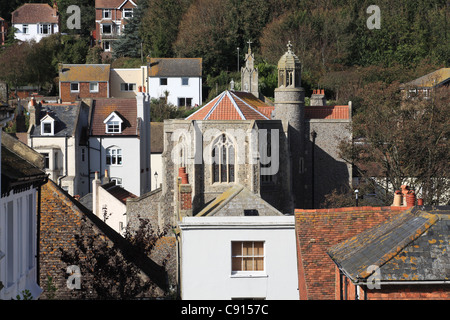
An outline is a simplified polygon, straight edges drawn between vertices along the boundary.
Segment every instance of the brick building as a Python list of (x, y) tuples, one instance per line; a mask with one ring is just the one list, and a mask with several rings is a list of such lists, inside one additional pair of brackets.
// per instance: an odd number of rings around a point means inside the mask
[[(128, 269), (132, 266), (137, 267), (144, 280), (150, 279), (154, 286), (139, 296), (146, 297), (163, 297), (167, 292), (167, 276), (163, 267), (138, 251), (130, 243), (77, 201), (50, 180), (42, 188), (41, 215), (40, 223), (39, 268), (40, 286), (44, 289), (41, 298), (47, 300), (51, 296), (55, 299), (95, 299), (101, 297), (105, 298), (104, 294), (109, 294), (119, 287), (117, 283), (123, 286), (127, 284), (127, 277), (121, 279), (115, 276), (120, 272), (105, 273), (94, 271), (99, 265), (89, 263), (89, 257), (97, 259), (101, 258), (100, 248), (116, 248), (115, 255), (107, 257), (115, 261), (115, 266), (123, 270)], [(79, 276), (79, 287), (75, 286), (77, 281), (68, 284), (69, 276)], [(154, 248), (164, 248), (165, 239), (161, 239)], [(79, 273), (70, 274), (69, 266), (73, 271), (78, 269)], [(164, 252), (156, 252), (155, 256), (159, 254), (165, 257)], [(53, 286), (57, 291), (48, 290)], [(70, 259), (76, 256), (79, 260)]]
[(71, 64), (69, 65), (61, 64), (59, 72), (59, 90), (61, 102), (73, 102), (82, 98), (110, 98), (110, 64), (85, 64), (81, 65)]

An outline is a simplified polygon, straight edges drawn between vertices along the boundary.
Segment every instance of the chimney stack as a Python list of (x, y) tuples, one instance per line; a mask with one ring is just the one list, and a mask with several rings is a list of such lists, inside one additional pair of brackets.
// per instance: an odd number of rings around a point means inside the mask
[(98, 209), (98, 189), (101, 183), (100, 178), (99, 180), (99, 175), (98, 171), (96, 171), (94, 180), (92, 182), (92, 210), (95, 215), (99, 216), (100, 213)]
[(178, 204), (179, 208), (179, 221), (185, 216), (192, 216), (192, 187), (189, 183), (188, 175), (185, 167), (180, 167), (179, 170), (179, 198)]

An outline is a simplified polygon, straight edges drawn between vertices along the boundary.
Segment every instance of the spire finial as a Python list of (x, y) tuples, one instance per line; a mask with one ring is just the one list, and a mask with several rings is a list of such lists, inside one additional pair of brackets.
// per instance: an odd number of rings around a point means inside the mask
[(249, 54), (251, 51), (251, 45), (252, 41), (250, 40), (247, 42), (249, 46), (248, 49)]
[(288, 52), (291, 53), (292, 53), (292, 47), (293, 47), (289, 39), (287, 46), (288, 48)]

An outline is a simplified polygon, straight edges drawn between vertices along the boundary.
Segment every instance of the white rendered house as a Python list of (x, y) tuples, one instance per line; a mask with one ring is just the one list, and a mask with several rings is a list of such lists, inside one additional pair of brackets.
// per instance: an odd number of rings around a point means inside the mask
[(210, 217), (184, 217), (179, 225), (181, 230), (181, 292), (183, 300), (222, 300), (250, 298), (273, 300), (295, 300), (299, 299), (295, 233), (294, 216), (212, 216)]
[(37, 282), (37, 261), (36, 257), (38, 252), (37, 233), (38, 218), (37, 205), (39, 190), (42, 184), (47, 183), (47, 177), (43, 169), (43, 158), (24, 144), (5, 133), (1, 133), (1, 166), (3, 170), (1, 176), (0, 219), (0, 299), (5, 300), (22, 298), (29, 293), (33, 299), (38, 299), (42, 291)]
[(15, 38), (21, 41), (29, 41), (33, 40), (39, 42), (42, 38), (59, 32), (59, 16), (56, 7), (52, 8), (50, 5), (42, 3), (27, 3), (12, 12), (12, 27), (15, 28)]
[(135, 195), (139, 196), (151, 190), (150, 149), (150, 110), (148, 94), (140, 92), (133, 99), (98, 99), (94, 100), (90, 123), (89, 144), (89, 171), (91, 184), (96, 171), (102, 174), (107, 170), (112, 181)]
[(192, 107), (202, 104), (202, 58), (149, 58), (149, 92), (152, 98), (158, 98), (165, 99), (167, 96), (167, 102), (179, 107), (183, 106)]

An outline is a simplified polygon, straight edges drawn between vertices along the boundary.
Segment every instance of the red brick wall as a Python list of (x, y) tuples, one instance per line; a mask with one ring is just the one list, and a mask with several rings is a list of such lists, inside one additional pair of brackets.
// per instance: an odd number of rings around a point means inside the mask
[(392, 215), (397, 214), (406, 208), (402, 207), (355, 207), (353, 208), (323, 209), (319, 210), (296, 210), (296, 223), (297, 239), (300, 250), (298, 251), (299, 269), (299, 283), (300, 299), (311, 300), (331, 300), (336, 299), (336, 289), (335, 264), (327, 254), (327, 250), (334, 245), (347, 239), (365, 230), (375, 226), (389, 219)]
[[(423, 285), (418, 284), (414, 285), (381, 285), (379, 289), (368, 289), (364, 286), (360, 287), (359, 299), (362, 300), (366, 299), (367, 300), (450, 300), (450, 284), (435, 284), (437, 285), (425, 284)], [(342, 299), (351, 300), (355, 300), (355, 286), (345, 275), (342, 280), (342, 288), (338, 285), (340, 284), (339, 277), (339, 269), (336, 267), (336, 300)]]
[(89, 82), (79, 82), (79, 92), (71, 92), (70, 87), (70, 82), (62, 82), (60, 86), (60, 97), (63, 102), (74, 102), (78, 96), (81, 98), (108, 98), (108, 92), (109, 82), (99, 82), (99, 89), (97, 93), (91, 93), (89, 87)]

